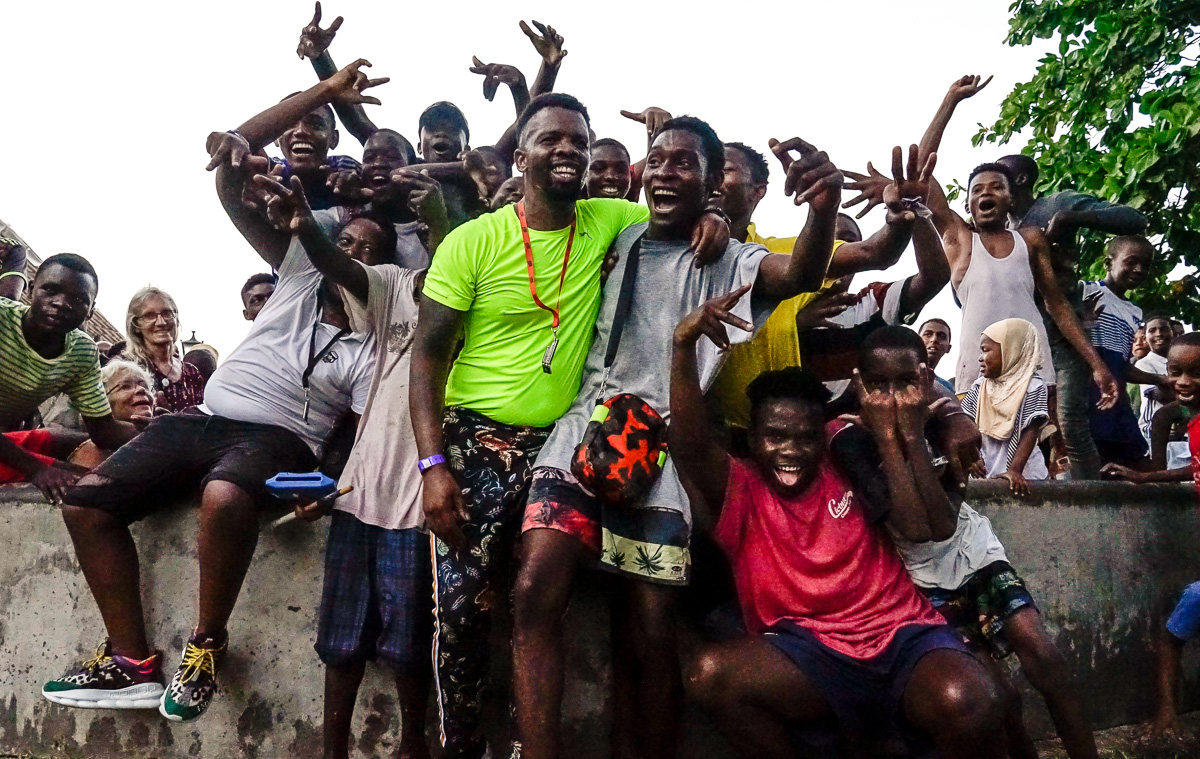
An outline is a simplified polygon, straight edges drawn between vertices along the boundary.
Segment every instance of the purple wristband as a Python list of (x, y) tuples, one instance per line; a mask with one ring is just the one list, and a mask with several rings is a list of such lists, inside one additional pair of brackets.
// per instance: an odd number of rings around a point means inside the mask
[(446, 457), (442, 454), (435, 454), (433, 455), (418, 461), (418, 471), (423, 474), (423, 473), (434, 466), (446, 463)]

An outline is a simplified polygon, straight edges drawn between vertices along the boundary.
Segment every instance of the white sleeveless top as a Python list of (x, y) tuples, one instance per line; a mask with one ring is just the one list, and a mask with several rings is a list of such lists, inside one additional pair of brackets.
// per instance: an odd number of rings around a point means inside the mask
[(1035, 302), (1035, 284), (1030, 264), (1028, 248), (1022, 236), (1017, 231), (1010, 231), (1014, 239), (1013, 251), (1005, 258), (995, 258), (986, 249), (978, 233), (974, 233), (971, 258), (967, 271), (955, 291), (962, 308), (962, 321), (956, 339), (960, 345), (955, 387), (956, 393), (966, 393), (979, 375), (980, 340), (983, 331), (993, 323), (1009, 318), (1021, 318), (1033, 323), (1038, 335), (1041, 367), (1037, 375), (1049, 386), (1056, 384), (1044, 322)]

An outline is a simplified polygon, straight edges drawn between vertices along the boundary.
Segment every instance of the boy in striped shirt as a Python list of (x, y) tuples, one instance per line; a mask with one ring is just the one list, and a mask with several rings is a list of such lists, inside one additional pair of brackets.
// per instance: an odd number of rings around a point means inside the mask
[[(102, 449), (116, 449), (138, 432), (132, 424), (115, 420), (101, 381), (97, 345), (79, 328), (93, 313), (99, 280), (93, 267), (83, 257), (73, 254), (52, 255), (42, 264), (32, 285), (30, 306), (0, 298), (0, 430), (12, 430), (48, 398), (65, 392), (81, 414), (91, 439)], [(80, 441), (74, 435), (66, 446), (52, 434), (42, 429), (29, 432), (0, 435), (0, 465), (18, 472), (40, 489), (51, 503), (61, 504), (63, 489), (73, 484), (80, 475), (77, 470), (58, 460)]]
[(1136, 468), (1144, 463), (1147, 447), (1124, 389), (1127, 381), (1165, 387), (1166, 378), (1134, 367), (1131, 363), (1135, 333), (1142, 323), (1142, 310), (1125, 297), (1128, 292), (1142, 285), (1149, 273), (1155, 249), (1143, 236), (1122, 236), (1111, 239), (1107, 249), (1106, 278), (1099, 281), (1081, 283), (1085, 303), (1093, 304), (1095, 315), (1089, 329), (1090, 338), (1098, 353), (1118, 381), (1123, 397), (1112, 409), (1100, 410), (1095, 404), (1099, 397), (1098, 390), (1092, 387), (1089, 401), (1091, 431), (1103, 464), (1115, 463)]

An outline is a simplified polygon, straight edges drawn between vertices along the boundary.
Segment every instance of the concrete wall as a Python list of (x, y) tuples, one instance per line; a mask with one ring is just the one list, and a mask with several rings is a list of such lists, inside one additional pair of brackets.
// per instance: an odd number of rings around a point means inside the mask
[[(91, 652), (104, 636), (98, 613), (81, 578), (62, 521), (31, 487), (0, 488), (0, 530), (7, 550), (0, 554), (0, 753), (102, 757), (316, 757), (320, 755), (322, 672), (312, 648), (322, 569), (323, 528), (293, 524), (264, 535), (230, 628), (232, 646), (221, 675), (222, 690), (207, 716), (190, 724), (169, 724), (155, 713), (75, 710), (51, 705), (39, 696), (40, 685)], [(1046, 482), (1024, 503), (991, 484), (973, 489), (971, 501), (992, 520), (1014, 563), (1039, 598), (1048, 626), (1078, 676), (1097, 727), (1126, 723), (1147, 715), (1151, 697), (1149, 644), (1181, 588), (1200, 576), (1196, 490), (1191, 486), (1066, 485)], [(134, 528), (142, 556), (144, 596), (152, 644), (165, 650), (171, 668), (193, 621), (196, 587), (194, 514), (184, 505)], [(572, 757), (606, 757), (607, 618), (593, 582), (584, 582), (568, 619), (570, 681), (565, 709)], [(388, 679), (372, 667), (361, 693), (355, 727), (356, 757), (389, 756), (399, 727), (394, 695)], [(685, 755), (716, 759), (733, 755), (712, 728), (689, 708), (684, 730)], [(1200, 662), (1192, 652), (1186, 660), (1185, 706), (1200, 708)], [(1027, 718), (1035, 733), (1047, 735), (1049, 725), (1041, 700), (1028, 693)]]

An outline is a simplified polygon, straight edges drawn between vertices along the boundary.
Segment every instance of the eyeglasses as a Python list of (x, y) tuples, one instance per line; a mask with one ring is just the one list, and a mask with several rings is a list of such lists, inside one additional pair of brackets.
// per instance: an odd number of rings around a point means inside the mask
[(176, 313), (170, 310), (160, 312), (143, 314), (135, 319), (139, 323), (145, 325), (155, 324), (161, 319), (167, 324), (174, 324), (176, 321)]

